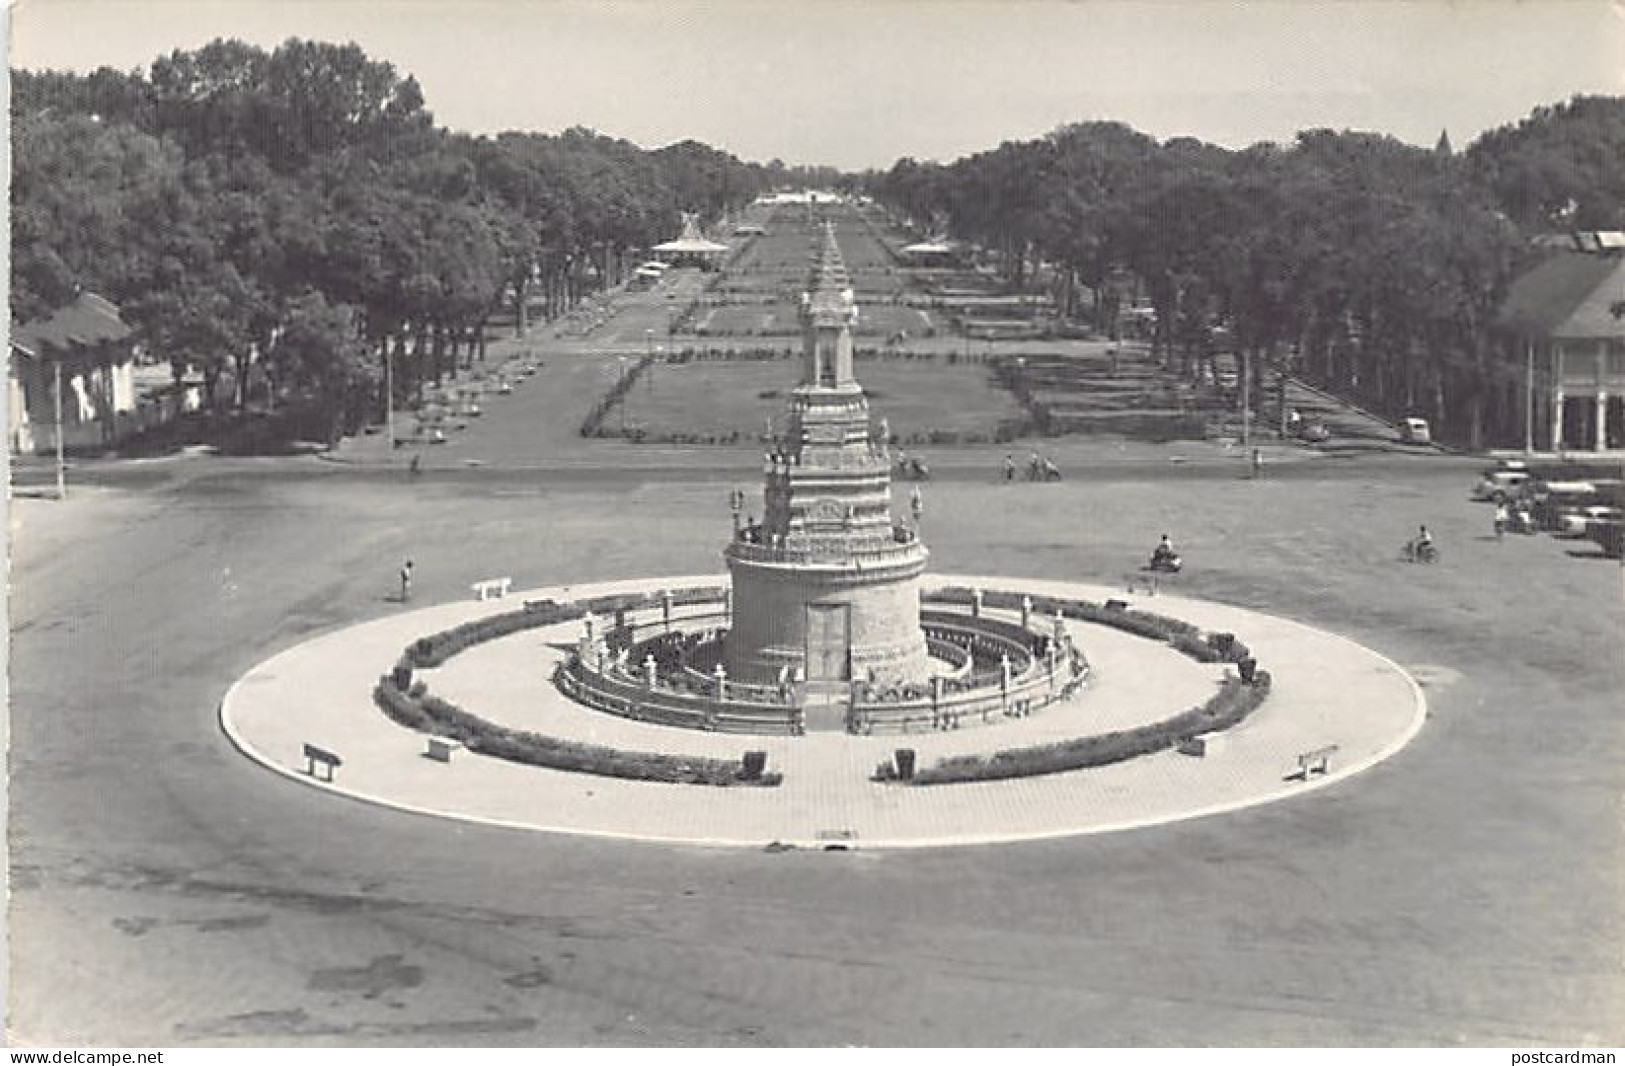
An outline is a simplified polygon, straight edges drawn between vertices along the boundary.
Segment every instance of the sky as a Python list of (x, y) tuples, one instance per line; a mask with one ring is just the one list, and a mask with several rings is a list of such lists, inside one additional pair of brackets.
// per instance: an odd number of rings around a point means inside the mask
[(290, 36), (354, 43), (417, 78), (439, 123), (473, 133), (587, 127), (653, 148), (690, 137), (754, 160), (829, 164), (848, 169), (888, 166), (901, 156), (947, 161), (1012, 140), (1035, 138), (1067, 122), (1116, 119), (1157, 137), (1190, 136), (1231, 147), (1289, 139), (1305, 128), (1367, 129), (1430, 147), (1445, 129), (1459, 149), (1482, 132), (1579, 93), (1625, 94), (1625, 0), (1270, 0), (1002, 0), (244, 0), (11, 0), (12, 66), (33, 69), (144, 69), (159, 55), (231, 36), (270, 48)]

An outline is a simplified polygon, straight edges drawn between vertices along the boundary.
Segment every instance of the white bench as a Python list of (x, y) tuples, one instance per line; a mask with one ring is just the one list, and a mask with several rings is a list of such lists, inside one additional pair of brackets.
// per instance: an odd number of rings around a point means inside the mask
[(483, 602), (490, 599), (503, 599), (509, 592), (513, 580), (509, 577), (502, 577), (477, 582), (470, 586), (475, 595), (477, 601)]
[(1307, 781), (1311, 774), (1318, 773), (1323, 775), (1327, 773), (1330, 757), (1338, 751), (1338, 746), (1334, 744), (1297, 755), (1297, 769), (1287, 776)]
[(427, 742), (425, 756), (430, 759), (444, 763), (449, 763), (456, 751), (464, 749), (465, 745), (461, 742), (450, 738), (439, 736), (429, 736)]

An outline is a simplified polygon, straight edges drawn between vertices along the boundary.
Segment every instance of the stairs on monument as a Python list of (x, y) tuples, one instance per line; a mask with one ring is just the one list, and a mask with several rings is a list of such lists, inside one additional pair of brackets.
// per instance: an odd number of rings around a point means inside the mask
[(850, 683), (839, 680), (808, 680), (803, 690), (803, 707), (805, 728), (807, 732), (845, 732), (850, 699)]

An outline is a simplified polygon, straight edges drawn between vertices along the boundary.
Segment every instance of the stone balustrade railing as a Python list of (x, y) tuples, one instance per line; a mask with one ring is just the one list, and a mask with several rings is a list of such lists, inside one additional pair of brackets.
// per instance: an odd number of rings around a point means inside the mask
[(1088, 679), (1089, 667), (1083, 655), (1070, 645), (1058, 651), (1052, 662), (1037, 659), (1025, 673), (1012, 676), (1009, 684), (980, 685), (955, 692), (946, 690), (923, 697), (855, 700), (849, 714), (849, 729), (867, 734), (886, 730), (909, 732), (957, 728), (964, 724), (986, 724), (998, 717), (1025, 717), (1052, 703), (1069, 698)]
[(912, 561), (920, 557), (920, 549), (915, 538), (900, 542), (894, 538), (887, 541), (871, 541), (855, 551), (781, 547), (735, 539), (726, 550), (731, 557), (751, 562), (816, 565), (845, 565), (859, 568), (869, 565), (887, 565)]
[[(930, 683), (903, 691), (876, 691), (856, 683), (851, 690), (847, 728), (856, 732), (929, 730), (992, 721), (995, 716), (1022, 717), (1073, 694), (1088, 676), (1088, 662), (1058, 627), (1049, 635), (1007, 619), (988, 617), (979, 600), (971, 612), (923, 610), (920, 622), (934, 657), (953, 668)], [(687, 644), (720, 640), (727, 630), (725, 610), (673, 616), (654, 599), (618, 612), (622, 623), (599, 632), (596, 645), (586, 642), (559, 668), (555, 682), (572, 698), (605, 711), (637, 720), (718, 731), (800, 733), (804, 722), (797, 685), (758, 686), (704, 673), (685, 661), (651, 669), (652, 647), (668, 633)], [(706, 598), (684, 595), (683, 606), (725, 602), (718, 588)], [(659, 613), (636, 620), (626, 616), (632, 611)], [(997, 659), (998, 667), (976, 666)], [(1022, 617), (1034, 619), (1029, 604)], [(734, 547), (761, 548), (736, 541)]]
[(799, 733), (802, 728), (802, 709), (788, 700), (772, 703), (685, 692), (664, 686), (636, 682), (612, 672), (595, 670), (575, 654), (557, 670), (555, 681), (564, 693), (583, 704), (633, 720), (723, 732), (770, 733)]

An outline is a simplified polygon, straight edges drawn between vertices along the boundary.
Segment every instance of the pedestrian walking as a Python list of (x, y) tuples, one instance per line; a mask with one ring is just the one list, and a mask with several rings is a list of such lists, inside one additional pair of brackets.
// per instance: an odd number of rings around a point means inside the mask
[(413, 560), (407, 559), (399, 571), (400, 591), (400, 601), (404, 603), (410, 601), (411, 585), (413, 574)]
[(1004, 480), (1009, 482), (1014, 480), (1016, 472), (1016, 463), (1011, 454), (1007, 453), (1004, 459)]
[(1501, 540), (1510, 523), (1510, 511), (1506, 501), (1503, 499), (1496, 502), (1494, 516), (1494, 534), (1497, 541)]

